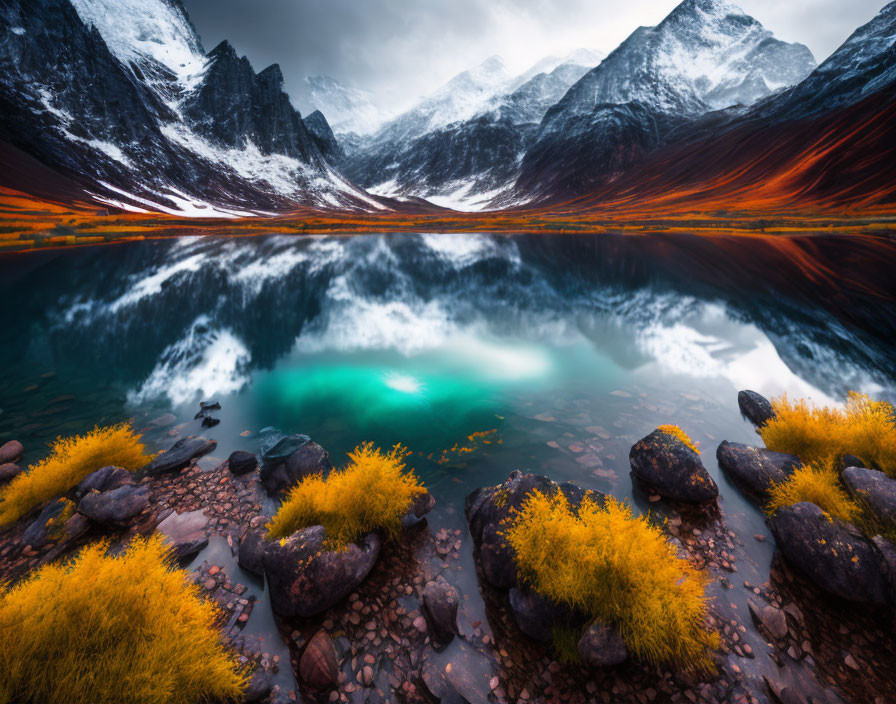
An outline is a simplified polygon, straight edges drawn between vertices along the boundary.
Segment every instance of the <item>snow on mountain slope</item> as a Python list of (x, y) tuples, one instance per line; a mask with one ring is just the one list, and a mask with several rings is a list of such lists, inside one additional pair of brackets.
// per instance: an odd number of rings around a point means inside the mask
[(206, 58), (197, 34), (182, 6), (178, 3), (165, 0), (70, 0), (85, 25), (97, 27), (111, 53), (126, 66), (135, 65), (142, 76), (165, 100), (173, 108), (180, 93), (193, 89), (201, 81), (206, 65)]
[(264, 213), (305, 206), (374, 210), (384, 207), (340, 174), (322, 156), (315, 140), (283, 91), (283, 77), (276, 64), (258, 73), (225, 42), (207, 56), (180, 0), (11, 0), (0, 6), (4, 26), (17, 27), (0, 41), (0, 101), (5, 117), (0, 137), (81, 182), (99, 200), (126, 208), (152, 209), (189, 215)]
[(854, 103), (893, 84), (896, 80), (896, 2), (890, 2), (868, 23), (860, 27), (827, 59), (804, 81), (789, 92), (780, 105), (772, 106), (779, 115), (787, 118), (802, 117), (839, 106)]
[(316, 111), (322, 112), (335, 134), (339, 135), (350, 133), (363, 136), (374, 132), (392, 116), (373, 104), (372, 93), (347, 86), (332, 78), (324, 76), (314, 76), (304, 78), (303, 88), (298, 95), (292, 96), (294, 102), (303, 114), (309, 115)]
[[(539, 127), (537, 137), (524, 158), (516, 192), (530, 197), (556, 194), (575, 195), (603, 179), (611, 178), (660, 143), (667, 130), (707, 112), (736, 104), (749, 105), (805, 78), (816, 65), (806, 46), (779, 41), (760, 23), (726, 0), (684, 0), (657, 27), (640, 27), (595, 68), (573, 85), (558, 103), (549, 109)], [(616, 109), (631, 104), (637, 108)]]
[(546, 57), (522, 74), (512, 77), (499, 57), (492, 57), (482, 64), (460, 74), (366, 140), (345, 142), (347, 154), (341, 164), (351, 178), (375, 193), (396, 197), (420, 197), (442, 206), (462, 210), (481, 210), (513, 181), (525, 150), (546, 110), (564, 95), (569, 86), (601, 61), (603, 54), (583, 49), (563, 58)]

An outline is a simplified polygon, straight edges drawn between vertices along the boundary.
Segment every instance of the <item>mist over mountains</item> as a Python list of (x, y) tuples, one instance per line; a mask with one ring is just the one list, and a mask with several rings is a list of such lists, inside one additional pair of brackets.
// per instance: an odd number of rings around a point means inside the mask
[[(398, 114), (377, 107), (370, 93), (323, 76), (306, 77), (300, 95), (287, 96), (281, 70), (276, 64), (258, 71), (226, 41), (207, 51), (178, 0), (9, 0), (0, 7), (4, 28), (0, 44), (0, 103), (5, 111), (0, 136), (6, 160), (20, 165), (20, 173), (48, 168), (96, 203), (115, 209), (226, 217), (273, 214), (297, 210), (389, 212), (437, 207), (470, 210), (529, 207), (593, 195), (619, 186), (672, 150), (679, 155), (709, 137), (720, 139), (749, 127), (783, 135), (782, 125), (823, 118), (870, 100), (887, 107), (893, 103), (896, 3), (891, 3), (819, 66), (806, 46), (778, 40), (770, 30), (726, 0), (685, 0), (655, 27), (640, 27), (607, 56), (582, 48), (562, 57), (545, 57), (519, 76), (511, 73), (498, 55), (466, 70)], [(892, 148), (890, 128), (873, 143), (857, 143), (857, 149)], [(706, 163), (706, 151), (695, 147), (685, 156)], [(15, 175), (6, 175), (3, 185), (16, 188)]]

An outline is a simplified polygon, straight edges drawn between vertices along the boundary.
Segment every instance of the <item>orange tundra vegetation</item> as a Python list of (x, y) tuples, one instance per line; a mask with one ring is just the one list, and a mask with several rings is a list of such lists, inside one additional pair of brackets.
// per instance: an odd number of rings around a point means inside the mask
[(118, 466), (133, 471), (142, 467), (152, 459), (152, 455), (146, 454), (144, 446), (128, 422), (102, 428), (98, 426), (84, 435), (57, 439), (53, 445), (49, 456), (16, 477), (0, 491), (0, 526), (14, 522), (36, 506), (63, 494), (78, 484), (91, 473), (106, 466)]
[(248, 675), (238, 664), (236, 654), (224, 648), (218, 627), (220, 614), (216, 606), (202, 598), (199, 587), (191, 581), (186, 571), (171, 567), (168, 550), (158, 535), (135, 542), (118, 556), (108, 555), (109, 544), (100, 542), (84, 549), (69, 563), (46, 564), (13, 587), (0, 588), (0, 704), (51, 702), (57, 703), (118, 702), (133, 704), (190, 704), (237, 700), (246, 686)]
[[(513, 550), (522, 576), (535, 591), (556, 602), (566, 604), (600, 620), (617, 625), (628, 648), (640, 659), (707, 672), (715, 670), (711, 652), (719, 646), (719, 635), (707, 629), (708, 603), (705, 593), (708, 577), (679, 557), (660, 529), (650, 524), (646, 516), (633, 516), (630, 507), (608, 496), (603, 507), (586, 495), (576, 512), (562, 492), (549, 495), (536, 491), (529, 496), (503, 534)], [(561, 652), (569, 649), (563, 645), (570, 638), (562, 638), (558, 645)]]

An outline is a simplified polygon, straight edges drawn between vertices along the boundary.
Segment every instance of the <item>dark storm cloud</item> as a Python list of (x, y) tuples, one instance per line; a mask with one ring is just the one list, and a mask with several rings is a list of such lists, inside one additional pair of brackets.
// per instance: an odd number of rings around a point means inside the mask
[[(638, 26), (658, 23), (678, 2), (670, 0), (564, 0), (183, 0), (207, 50), (226, 37), (259, 70), (272, 63), (281, 63), (289, 91), (296, 95), (303, 75), (326, 75), (373, 92), (386, 107), (406, 102), (437, 87), (455, 73), (499, 53), (512, 69), (521, 70), (546, 54), (562, 55), (580, 47), (610, 51)], [(867, 21), (885, 4), (880, 0), (742, 0), (739, 4), (783, 40), (805, 42), (820, 61), (835, 49), (858, 25)]]

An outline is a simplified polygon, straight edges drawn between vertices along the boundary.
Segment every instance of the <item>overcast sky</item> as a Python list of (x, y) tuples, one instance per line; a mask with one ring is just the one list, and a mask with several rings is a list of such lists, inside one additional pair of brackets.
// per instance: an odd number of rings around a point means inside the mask
[[(513, 72), (521, 72), (546, 55), (564, 55), (580, 47), (610, 52), (639, 25), (655, 25), (679, 3), (674, 0), (183, 0), (207, 51), (226, 38), (259, 70), (273, 63), (281, 64), (289, 92), (294, 92), (305, 75), (328, 75), (347, 84), (371, 91), (382, 107), (395, 110), (430, 92), (457, 73), (498, 53)], [(806, 43), (820, 63), (860, 25), (868, 21), (886, 4), (883, 0), (741, 0), (737, 4), (784, 40)]]

